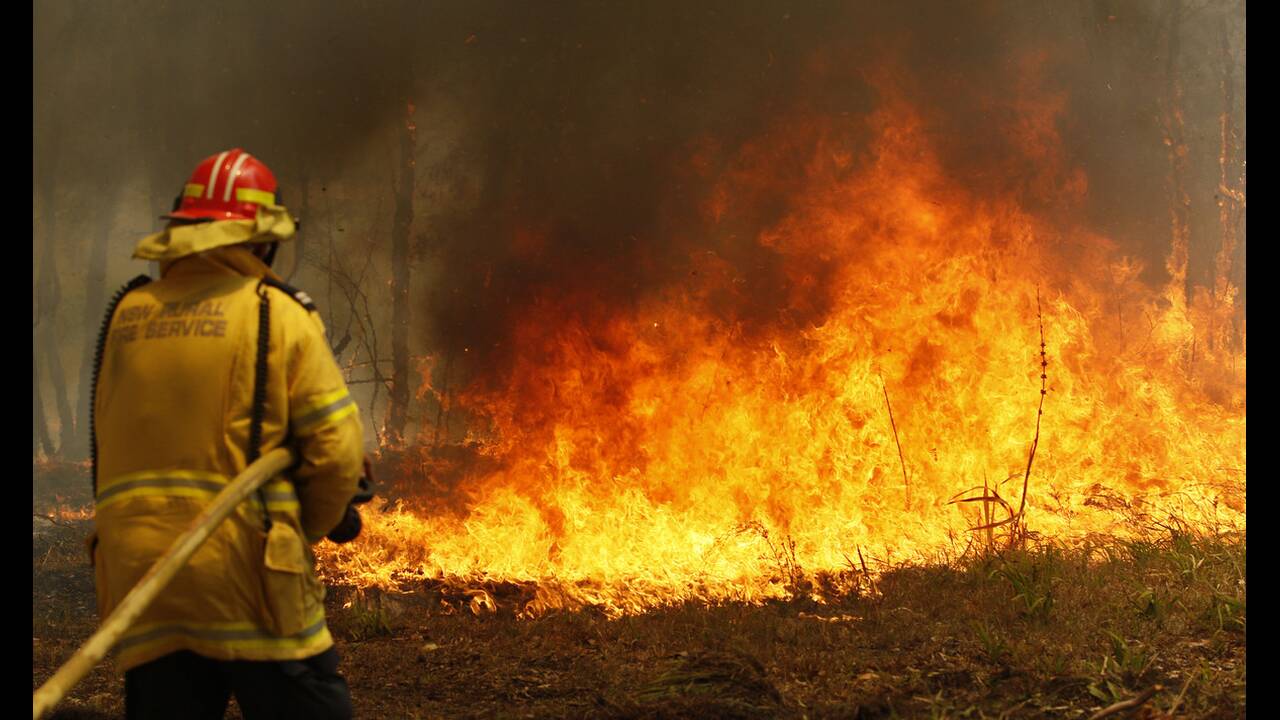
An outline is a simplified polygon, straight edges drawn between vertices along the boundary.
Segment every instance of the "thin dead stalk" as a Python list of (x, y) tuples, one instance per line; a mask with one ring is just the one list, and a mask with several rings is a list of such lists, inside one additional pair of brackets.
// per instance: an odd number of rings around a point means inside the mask
[[(1044, 335), (1043, 314), (1039, 291), (1037, 288), (1036, 298), (1040, 337), (1040, 354), (1041, 378), (1040, 399), (1037, 414), (1035, 434), (1030, 448), (1019, 507), (1015, 513), (1011, 505), (1000, 496), (997, 488), (1000, 483), (992, 486), (984, 475), (980, 496), (962, 497), (967, 493), (978, 491), (977, 487), (961, 492), (951, 499), (947, 504), (982, 502), (980, 525), (969, 528), (969, 532), (985, 532), (989, 549), (994, 544), (994, 529), (1009, 525), (1009, 549), (1014, 548), (1027, 539), (1025, 517), (1030, 475), (1040, 436), (1044, 402), (1047, 392), (1047, 346)], [(994, 520), (995, 504), (1000, 505), (1009, 516), (1001, 520)], [(1006, 481), (1016, 478), (1014, 473)]]
[[(994, 510), (992, 507), (991, 502), (984, 499), (983, 506), (983, 524), (990, 526), (994, 519)], [(987, 541), (987, 550), (990, 551), (995, 547), (994, 538), (994, 528), (988, 527), (986, 531)], [(983, 481), (984, 479), (984, 497), (990, 494), (988, 486), (987, 476), (984, 471)]]
[(904, 480), (904, 509), (909, 509), (910, 503), (910, 491), (907, 470), (905, 466), (905, 461), (898, 434), (887, 390), (887, 386), (882, 376), (881, 378), (884, 395), (898, 452)]
[[(987, 532), (989, 548), (994, 547), (994, 537), (993, 530), (1016, 522), (1018, 517), (1009, 503), (1001, 497), (995, 486), (989, 485), (984, 476), (983, 494), (975, 496), (963, 497), (964, 493), (978, 491), (977, 487), (961, 492), (951, 499), (947, 504), (968, 503), (982, 502), (983, 506), (980, 512), (981, 525), (969, 528), (969, 532)], [(1009, 516), (1002, 520), (995, 520), (995, 507), (998, 503)]]
[(1027, 494), (1030, 474), (1040, 435), (1044, 401), (1047, 394), (1047, 363), (1046, 344), (1044, 336), (1043, 319), (1039, 289), (1037, 288), (1036, 298), (1040, 337), (1041, 379), (1040, 400), (1038, 409), (1035, 434), (1028, 458), (1019, 510), (1016, 516), (1017, 520), (1017, 525), (1014, 530), (1014, 541), (1025, 540), (1026, 535), (1025, 512)]
[(860, 546), (856, 546), (856, 549), (862, 569), (863, 575), (867, 580), (872, 593), (879, 594), (878, 588), (878, 584), (871, 576), (867, 567), (865, 560), (861, 551)]

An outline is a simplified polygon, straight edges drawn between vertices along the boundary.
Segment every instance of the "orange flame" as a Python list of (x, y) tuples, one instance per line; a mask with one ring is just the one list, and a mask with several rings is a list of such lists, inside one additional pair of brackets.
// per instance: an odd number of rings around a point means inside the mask
[[(523, 360), (499, 384), (462, 390), (452, 402), (488, 425), (471, 436), (483, 461), (465, 468), (447, 506), (411, 500), (369, 517), (363, 537), (348, 547), (322, 549), (329, 577), (386, 588), (413, 578), (438, 578), (464, 587), (493, 582), (537, 583), (538, 593), (525, 612), (592, 603), (619, 614), (686, 599), (757, 601), (795, 591), (794, 574), (852, 570), (859, 551), (881, 563), (964, 551), (991, 508), (951, 500), (990, 487), (1014, 509), (1025, 500), (1029, 529), (1064, 542), (1098, 533), (1128, 533), (1132, 519), (1170, 514), (1199, 527), (1243, 527), (1245, 436), (1244, 354), (1228, 336), (1234, 291), (1190, 304), (1174, 287), (1151, 289), (1138, 280), (1144, 266), (1108, 239), (1024, 208), (1016, 192), (993, 198), (970, 191), (946, 175), (914, 110), (891, 100), (869, 122), (875, 140), (864, 155), (850, 152), (829, 127), (785, 127), (750, 147), (718, 181), (703, 206), (710, 237), (691, 257), (691, 278), (638, 306), (576, 315), (565, 312), (578, 298), (544, 296), (524, 311), (516, 338)], [(726, 228), (741, 205), (766, 194), (791, 198), (784, 216), (752, 241), (774, 252), (788, 281), (784, 315), (755, 324), (719, 311), (753, 292), (729, 258), (742, 240)], [(1055, 155), (1052, 107), (1026, 113), (1018, 139), (1042, 173), (1032, 179), (1030, 192), (1084, 198), (1088, 180)], [(820, 137), (797, 187), (784, 188), (771, 169), (807, 135)], [(1027, 498), (1020, 497), (1040, 399), (1040, 321), (1048, 348), (1047, 397)], [(693, 154), (695, 172), (712, 172), (705, 156)]]

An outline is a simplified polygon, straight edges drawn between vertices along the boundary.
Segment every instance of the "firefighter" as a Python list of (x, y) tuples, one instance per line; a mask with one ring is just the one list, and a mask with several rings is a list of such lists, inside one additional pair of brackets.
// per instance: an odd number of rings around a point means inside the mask
[(325, 539), (351, 541), (361, 528), (355, 504), (369, 498), (360, 416), (325, 338), (324, 327), (308, 295), (285, 284), (270, 268), (278, 244), (294, 236), (297, 223), (278, 202), (276, 179), (264, 163), (238, 148), (206, 158), (192, 174), (162, 231), (140, 240), (133, 257), (159, 263), (159, 280), (135, 279), (111, 303), (98, 345), (91, 424), (97, 525), (91, 543), (99, 613), (105, 618), (226, 483), (260, 455), (285, 444), (294, 447), (300, 462), (236, 508), (120, 641), (115, 650), (125, 677), (127, 718), (221, 718), (233, 694), (246, 718), (350, 718), (350, 697), (325, 620), (323, 585), (316, 579), (311, 544)]

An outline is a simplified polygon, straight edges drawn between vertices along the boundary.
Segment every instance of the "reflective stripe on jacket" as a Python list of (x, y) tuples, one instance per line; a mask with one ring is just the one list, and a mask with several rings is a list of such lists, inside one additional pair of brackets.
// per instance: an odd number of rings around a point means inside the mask
[(164, 264), (161, 278), (126, 295), (115, 311), (103, 358), (95, 405), (98, 454), (95, 573), (100, 614), (105, 617), (230, 479), (245, 469), (253, 396), (261, 291), (269, 299), (270, 333), (261, 452), (289, 443), (302, 458), (295, 470), (264, 485), (264, 497), (274, 525), (270, 537), (265, 530), (261, 498), (256, 494), (236, 508), (117, 645), (120, 671), (184, 648), (218, 660), (297, 660), (326, 650), (333, 642), (324, 620), (324, 588), (315, 575), (309, 543), (319, 540), (340, 521), (362, 473), (362, 430), (358, 412), (326, 341), (319, 317), (280, 289), (259, 282), (270, 270), (243, 247), (224, 247)]

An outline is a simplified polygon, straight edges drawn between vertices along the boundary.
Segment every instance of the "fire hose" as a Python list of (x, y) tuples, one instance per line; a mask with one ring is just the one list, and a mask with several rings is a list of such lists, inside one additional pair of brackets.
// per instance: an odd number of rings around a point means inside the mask
[(235, 508), (268, 481), (292, 465), (295, 459), (294, 452), (286, 448), (278, 448), (268, 452), (250, 465), (220, 492), (102, 623), (99, 629), (33, 695), (33, 719), (37, 720), (61, 701), (67, 692), (96, 666), (157, 596)]

